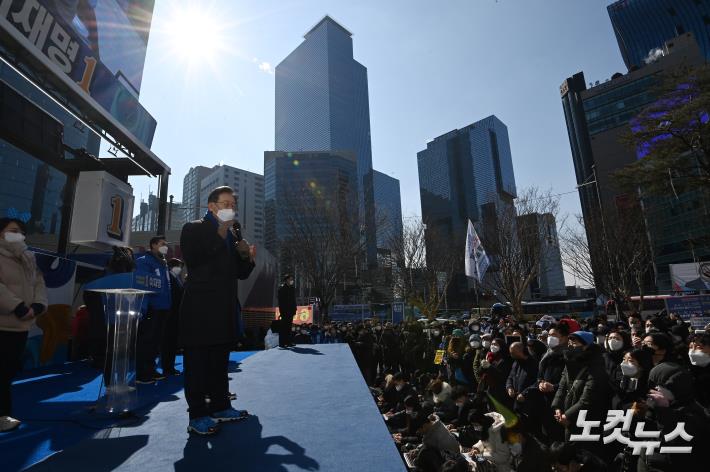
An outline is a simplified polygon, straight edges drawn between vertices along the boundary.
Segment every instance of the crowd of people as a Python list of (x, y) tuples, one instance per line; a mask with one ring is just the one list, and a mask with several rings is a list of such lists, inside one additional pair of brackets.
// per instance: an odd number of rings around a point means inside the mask
[(495, 316), (456, 322), (407, 322), (395, 325), (374, 320), (292, 326), (295, 343), (347, 342), (402, 455), (414, 471), (494, 470), (499, 471), (676, 471), (683, 466), (704, 468), (709, 461), (703, 445), (710, 437), (710, 335), (704, 330), (695, 331), (678, 317), (664, 312), (645, 319), (635, 313), (617, 322), (608, 322), (606, 315), (581, 321), (565, 317), (559, 320), (547, 316), (533, 322), (520, 321), (511, 316)]
[[(560, 320), (547, 316), (528, 322), (494, 310), (488, 317), (443, 322), (409, 321), (400, 324), (382, 323), (375, 319), (353, 322), (333, 322), (326, 319), (319, 324), (291, 324), (295, 303), (292, 275), (285, 276), (278, 303), (286, 319), (279, 327), (281, 347), (287, 349), (295, 344), (348, 343), (399, 450), (411, 468), (420, 471), (480, 470), (513, 471), (677, 471), (684, 467), (705, 468), (709, 456), (702, 446), (710, 437), (710, 326), (696, 331), (675, 314), (662, 312), (646, 318), (634, 313), (612, 322), (604, 315), (579, 321), (565, 316)], [(212, 312), (222, 307), (223, 328), (202, 332), (199, 323), (206, 297), (184, 290), (183, 261), (166, 259), (166, 239), (157, 237), (150, 241), (150, 250), (136, 260), (132, 253), (115, 250), (108, 273), (128, 272), (139, 269), (156, 274), (165, 282), (160, 291), (148, 299), (138, 335), (137, 380), (145, 384), (178, 372), (174, 365), (178, 345), (183, 347), (191, 430), (200, 434), (215, 434), (217, 422), (243, 419), (248, 413), (230, 407), (226, 367), (228, 355), (241, 337), (235, 284), (225, 282), (226, 301), (207, 308)], [(4, 218), (0, 222), (0, 308), (5, 313), (0, 324), (0, 430), (16, 429), (20, 422), (11, 416), (11, 381), (19, 367), (29, 328), (48, 307), (42, 275), (25, 247), (23, 222)], [(209, 213), (197, 229), (211, 233), (194, 235), (195, 242), (209, 241), (211, 253), (204, 256), (186, 235), (182, 244), (195, 289), (246, 277), (254, 266), (254, 248), (231, 242), (229, 223), (211, 224)], [(86, 343), (80, 355), (101, 356), (105, 354), (106, 327), (101, 302), (86, 291)], [(216, 189), (213, 213), (220, 215), (217, 205), (232, 194), (230, 189)], [(213, 270), (227, 256), (235, 261), (221, 272)], [(206, 257), (216, 260), (211, 265), (204, 263)], [(156, 370), (158, 356), (162, 371)], [(203, 279), (213, 284), (196, 284)], [(232, 198), (226, 206), (236, 206)]]

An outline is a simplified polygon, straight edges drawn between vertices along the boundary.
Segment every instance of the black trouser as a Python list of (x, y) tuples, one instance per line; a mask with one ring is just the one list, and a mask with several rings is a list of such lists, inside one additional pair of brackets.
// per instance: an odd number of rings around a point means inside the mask
[(175, 372), (175, 361), (177, 350), (178, 331), (179, 319), (179, 313), (170, 311), (168, 314), (167, 320), (165, 321), (162, 339), (161, 356), (161, 366), (163, 370), (163, 373), (168, 374)]
[[(189, 418), (193, 419), (205, 416), (230, 408), (228, 380), (229, 346), (202, 346), (198, 347), (188, 347), (184, 348), (183, 366), (186, 400), (188, 404)], [(209, 404), (204, 400), (207, 395), (210, 400)]]
[(146, 314), (139, 322), (137, 336), (136, 361), (136, 375), (138, 379), (143, 380), (151, 379), (155, 370), (155, 360), (161, 349), (162, 341), (163, 327), (169, 315), (169, 311), (165, 310), (155, 310), (149, 309)]
[(22, 332), (0, 331), (0, 416), (11, 416), (12, 409), (11, 392), (11, 385), (13, 377), (17, 374), (20, 369), (28, 335), (26, 331)]
[(293, 314), (283, 314), (280, 319), (279, 338), (279, 346), (285, 347), (292, 343), (291, 336), (292, 336)]

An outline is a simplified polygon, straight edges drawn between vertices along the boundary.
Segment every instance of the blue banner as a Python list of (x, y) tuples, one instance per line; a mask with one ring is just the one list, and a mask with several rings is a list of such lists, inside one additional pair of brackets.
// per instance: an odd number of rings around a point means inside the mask
[(688, 296), (670, 297), (666, 299), (666, 305), (668, 313), (675, 313), (681, 317), (684, 321), (690, 322), (694, 329), (703, 329), (706, 324), (710, 323), (710, 295), (697, 295), (695, 296)]
[[(111, 0), (98, 1), (42, 0), (0, 0), (0, 29), (13, 29), (26, 39), (25, 47), (37, 49), (48, 59), (57, 66), (114, 118), (146, 146), (150, 148), (157, 123), (138, 101), (138, 97), (146, 48), (147, 32), (143, 36), (134, 30), (135, 23), (125, 9), (134, 7), (134, 2)], [(152, 12), (152, 2), (148, 6)], [(149, 18), (144, 21), (149, 25)]]

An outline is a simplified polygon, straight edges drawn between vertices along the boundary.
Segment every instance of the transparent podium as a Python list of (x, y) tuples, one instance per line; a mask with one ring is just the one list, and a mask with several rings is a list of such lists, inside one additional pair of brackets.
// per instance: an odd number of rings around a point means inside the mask
[(140, 321), (144, 297), (154, 292), (145, 289), (151, 285), (152, 275), (129, 273), (108, 276), (92, 282), (86, 286), (84, 290), (100, 293), (102, 297), (107, 333), (106, 354), (102, 387), (96, 406), (97, 411), (113, 415), (124, 415), (134, 410), (137, 404), (136, 373), (136, 346), (138, 327)]

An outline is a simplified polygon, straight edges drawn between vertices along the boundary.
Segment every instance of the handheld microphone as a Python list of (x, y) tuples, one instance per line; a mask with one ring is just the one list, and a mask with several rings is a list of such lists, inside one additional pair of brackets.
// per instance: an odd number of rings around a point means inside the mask
[(235, 236), (236, 242), (240, 242), (243, 238), (241, 231), (241, 224), (236, 220), (235, 220), (232, 227), (233, 232)]

